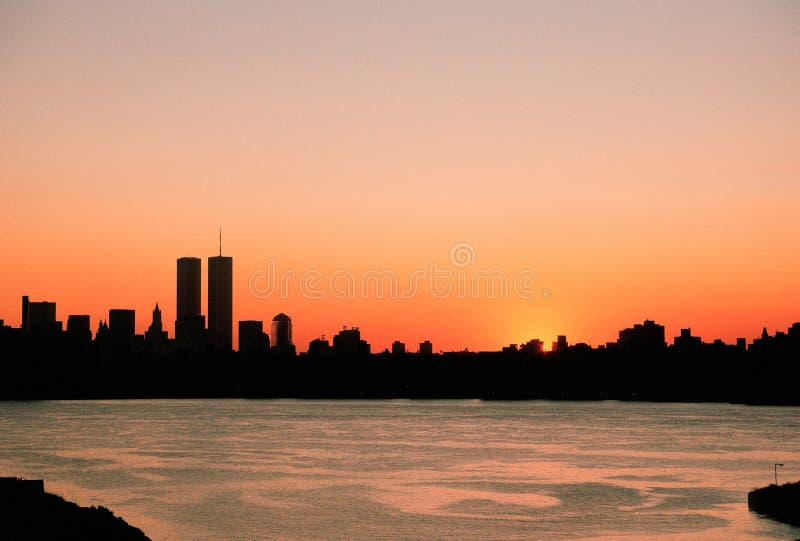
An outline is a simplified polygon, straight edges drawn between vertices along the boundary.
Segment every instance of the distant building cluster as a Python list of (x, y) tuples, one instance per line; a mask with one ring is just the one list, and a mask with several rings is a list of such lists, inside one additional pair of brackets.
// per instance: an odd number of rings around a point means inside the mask
[[(22, 297), (21, 331), (43, 339), (63, 337), (74, 343), (96, 342), (162, 354), (182, 351), (192, 355), (229, 352), (233, 350), (233, 299), (232, 258), (222, 255), (220, 243), (220, 254), (208, 258), (208, 318), (201, 313), (201, 259), (197, 257), (181, 257), (177, 259), (175, 336), (171, 340), (163, 326), (161, 310), (157, 302), (153, 310), (151, 322), (144, 335), (136, 335), (136, 315), (133, 309), (109, 309), (107, 320), (100, 320), (93, 338), (89, 315), (69, 315), (65, 332), (62, 321), (57, 320), (55, 302), (45, 301), (33, 302), (26, 296)], [(286, 313), (279, 313), (273, 319), (268, 333), (264, 331), (263, 321), (245, 320), (238, 322), (238, 351), (243, 354), (253, 356), (269, 352), (285, 357), (298, 355), (292, 337), (292, 320)], [(333, 346), (323, 338), (313, 340), (308, 347), (308, 355), (324, 357), (337, 351), (345, 356), (370, 354), (370, 345), (360, 338), (359, 328), (345, 328), (334, 337)], [(433, 355), (432, 343), (425, 341), (419, 345), (419, 354)], [(405, 344), (394, 342), (392, 353), (406, 354)], [(0, 329), (7, 328), (0, 319)]]
[(202, 261), (196, 257), (177, 258), (175, 336), (171, 339), (164, 328), (161, 307), (156, 302), (146, 332), (136, 335), (136, 313), (133, 309), (111, 308), (106, 319), (99, 321), (93, 337), (90, 315), (70, 314), (65, 325), (57, 317), (56, 303), (22, 297), (21, 327), (13, 329), (0, 320), (0, 350), (4, 357), (5, 378), (0, 378), (0, 397), (111, 396), (252, 396), (443, 397), (692, 400), (736, 400), (769, 403), (799, 403), (793, 383), (800, 374), (800, 322), (771, 336), (766, 329), (749, 345), (744, 337), (729, 345), (718, 339), (708, 344), (686, 327), (668, 345), (664, 327), (651, 320), (620, 330), (617, 340), (595, 347), (582, 343), (570, 343), (565, 335), (559, 335), (547, 352), (541, 339), (508, 345), (499, 351), (455, 351), (435, 353), (431, 341), (421, 341), (415, 351), (397, 339), (383, 352), (374, 352), (357, 327), (344, 327), (329, 340), (322, 336), (309, 342), (306, 352), (296, 352), (291, 317), (281, 312), (267, 326), (260, 320), (238, 321), (238, 352), (233, 352), (233, 258), (224, 256), (208, 257), (208, 315), (201, 314)]
[[(201, 313), (201, 259), (196, 257), (177, 258), (175, 336), (171, 340), (163, 326), (161, 310), (156, 302), (149, 327), (143, 335), (136, 335), (136, 315), (134, 309), (109, 309), (107, 320), (101, 320), (93, 338), (89, 314), (68, 314), (66, 329), (57, 317), (55, 301), (33, 301), (23, 295), (20, 331), (44, 338), (63, 337), (74, 343), (98, 341), (161, 353), (184, 351), (190, 354), (229, 352), (233, 350), (232, 257), (222, 256), (220, 248), (220, 255), (208, 257), (208, 318)], [(748, 349), (746, 338), (738, 338), (733, 346), (718, 339), (709, 344), (704, 343), (700, 337), (692, 336), (690, 328), (682, 329), (670, 346), (666, 343), (664, 327), (649, 319), (641, 323), (619, 331), (618, 340), (599, 346), (597, 350), (637, 353), (655, 352), (668, 348), (688, 353), (696, 352), (708, 346), (729, 348), (743, 351)], [(238, 321), (238, 352), (248, 355), (256, 355), (271, 351), (285, 357), (298, 355), (292, 337), (292, 320), (286, 313), (279, 313), (272, 320), (269, 332), (265, 332), (263, 322), (256, 320)], [(334, 336), (332, 345), (323, 337), (310, 341), (306, 354), (313, 358), (323, 358), (335, 355), (349, 357), (367, 356), (372, 352), (369, 343), (362, 339), (359, 327), (345, 327)], [(800, 336), (800, 323), (796, 323), (786, 332), (779, 331), (771, 337), (765, 328), (761, 336), (752, 341), (750, 349), (762, 350), (785, 343)], [(534, 339), (522, 345), (513, 344), (502, 348), (502, 352), (545, 353), (542, 340)], [(583, 342), (570, 346), (566, 336), (560, 334), (551, 346), (550, 354), (564, 353), (570, 350), (592, 348)], [(394, 341), (384, 353), (403, 355), (409, 353), (404, 342)], [(417, 354), (430, 356), (434, 354), (431, 342), (426, 340), (418, 345)], [(0, 329), (11, 330), (0, 318)]]
[[(182, 257), (177, 260), (177, 286), (175, 338), (171, 340), (163, 327), (161, 310), (157, 302), (153, 310), (151, 324), (143, 335), (136, 335), (136, 315), (133, 309), (109, 309), (107, 320), (100, 320), (93, 339), (89, 315), (68, 315), (66, 333), (61, 322), (56, 319), (56, 303), (48, 301), (34, 302), (27, 296), (22, 297), (21, 331), (45, 339), (64, 337), (76, 343), (97, 341), (160, 353), (182, 350), (192, 354), (211, 352), (226, 352), (232, 350), (232, 258), (220, 255), (208, 258), (208, 324), (206, 328), (206, 317), (201, 314), (201, 259), (196, 257)], [(239, 350), (246, 353), (256, 353), (270, 349), (270, 337), (264, 333), (262, 321), (239, 321)], [(272, 321), (272, 342), (281, 352), (294, 354), (291, 318), (281, 312)], [(0, 329), (5, 326), (0, 319)]]
[[(0, 319), (0, 328), (27, 333), (42, 339), (66, 338), (75, 343), (105, 342), (113, 345), (159, 353), (182, 351), (192, 354), (232, 352), (232, 258), (215, 256), (208, 259), (216, 263), (209, 265), (209, 323), (206, 329), (206, 317), (200, 313), (201, 297), (201, 259), (193, 257), (182, 257), (177, 260), (177, 315), (174, 339), (170, 339), (163, 325), (161, 310), (157, 302), (152, 312), (151, 323), (143, 335), (136, 335), (136, 312), (132, 309), (109, 309), (107, 320), (101, 320), (93, 337), (89, 315), (69, 315), (65, 332), (62, 323), (56, 319), (56, 303), (48, 301), (32, 302), (27, 295), (22, 297), (22, 325), (18, 330), (5, 327)], [(270, 351), (283, 356), (298, 355), (292, 339), (292, 319), (284, 313), (279, 313), (272, 320), (269, 334), (265, 332), (263, 322), (256, 320), (243, 320), (238, 322), (238, 352), (248, 355), (256, 355)], [(307, 354), (312, 357), (325, 357), (336, 352), (345, 356), (362, 356), (371, 354), (370, 344), (363, 340), (357, 327), (346, 327), (334, 336), (332, 346), (324, 337), (312, 340), (309, 344)], [(433, 344), (427, 340), (419, 344), (418, 353), (424, 355), (433, 355)], [(391, 354), (402, 355), (407, 353), (405, 344), (396, 340), (392, 345)]]

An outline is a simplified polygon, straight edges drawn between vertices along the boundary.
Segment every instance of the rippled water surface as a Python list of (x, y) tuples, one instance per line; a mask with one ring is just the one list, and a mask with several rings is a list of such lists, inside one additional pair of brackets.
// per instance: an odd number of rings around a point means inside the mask
[(0, 474), (44, 479), (48, 490), (84, 505), (105, 505), (156, 540), (194, 539), (796, 539), (800, 531), (751, 514), (746, 507), (746, 491), (772, 482), (774, 462), (786, 464), (779, 472), (783, 481), (800, 479), (800, 409), (706, 404), (571, 403), (565, 402), (393, 401), (355, 402), (209, 400), (153, 401), (110, 401), (0, 403)]

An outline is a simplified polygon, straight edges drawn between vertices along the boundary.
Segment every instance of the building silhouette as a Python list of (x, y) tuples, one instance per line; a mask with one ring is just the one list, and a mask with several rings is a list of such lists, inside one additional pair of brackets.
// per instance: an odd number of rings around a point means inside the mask
[(334, 353), (337, 357), (352, 358), (364, 357), (370, 354), (370, 345), (365, 341), (361, 339), (360, 331), (358, 327), (352, 327), (348, 329), (345, 327), (333, 337), (333, 349)]
[(539, 355), (543, 353), (543, 349), (544, 345), (542, 340), (536, 339), (532, 339), (527, 342), (521, 345), (519, 349), (521, 351), (531, 355)]
[(109, 339), (109, 330), (108, 323), (101, 319), (98, 324), (97, 330), (95, 334), (95, 341), (100, 342)]
[(279, 313), (273, 318), (271, 328), (271, 339), (273, 347), (285, 347), (292, 344), (292, 325), (291, 318), (284, 313)]
[(72, 341), (87, 343), (91, 341), (92, 335), (90, 325), (90, 315), (68, 315), (66, 334)]
[(617, 343), (618, 348), (623, 351), (633, 351), (637, 352), (662, 350), (666, 347), (664, 326), (658, 324), (651, 320), (646, 320), (641, 324), (636, 324), (631, 328), (627, 328), (619, 331), (619, 338)]
[(270, 339), (268, 335), (263, 332), (263, 325), (262, 321), (252, 320), (239, 321), (239, 335), (238, 339), (239, 343), (238, 348), (239, 352), (245, 354), (249, 354), (266, 353), (270, 346)]
[(405, 344), (399, 341), (394, 341), (392, 344), (391, 350), (392, 354), (397, 355), (401, 355), (406, 353), (406, 349)]
[(116, 345), (131, 345), (135, 336), (135, 311), (130, 309), (109, 309), (108, 327), (110, 338)]
[(147, 346), (151, 351), (158, 352), (162, 352), (165, 348), (168, 342), (167, 332), (163, 330), (162, 314), (159, 306), (157, 302), (153, 311), (151, 324), (145, 332), (144, 339)]
[(558, 335), (556, 341), (552, 343), (551, 351), (555, 353), (559, 352), (563, 352), (567, 351), (568, 347), (569, 347), (566, 335)]
[(182, 257), (177, 260), (177, 307), (176, 316), (179, 320), (186, 317), (201, 315), (201, 262), (200, 258), (192, 257)]
[(513, 354), (518, 353), (519, 349), (517, 344), (510, 344), (510, 345), (502, 347), (501, 352), (503, 354)]
[(292, 321), (290, 317), (284, 313), (279, 313), (273, 318), (271, 326), (271, 341), (272, 349), (281, 355), (295, 355), (295, 347), (292, 341)]
[(232, 257), (221, 256), (221, 243), (220, 245), (220, 255), (208, 257), (208, 340), (213, 351), (218, 352), (232, 350)]
[(307, 352), (308, 357), (312, 359), (325, 359), (330, 356), (331, 348), (329, 342), (323, 337), (312, 340), (309, 344)]
[(433, 353), (433, 347), (431, 342), (427, 340), (425, 341), (420, 343), (419, 346), (419, 353), (422, 355), (432, 355)]
[(39, 333), (49, 333), (60, 332), (62, 329), (62, 323), (56, 320), (56, 303), (47, 301), (33, 302), (28, 301), (27, 297), (23, 297), (23, 306), (27, 306), (26, 325), (25, 329)]
[(26, 332), (29, 328), (29, 298), (26, 294), (26, 296), (22, 296), (22, 305), (21, 324), (21, 328)]
[(201, 259), (194, 257), (182, 257), (177, 260), (177, 292), (175, 334), (175, 341), (179, 348), (193, 352), (204, 350), (205, 336), (205, 318), (201, 314)]
[(700, 337), (691, 336), (691, 328), (686, 328), (680, 330), (680, 336), (673, 338), (673, 347), (691, 350), (699, 349), (702, 345), (702, 341)]

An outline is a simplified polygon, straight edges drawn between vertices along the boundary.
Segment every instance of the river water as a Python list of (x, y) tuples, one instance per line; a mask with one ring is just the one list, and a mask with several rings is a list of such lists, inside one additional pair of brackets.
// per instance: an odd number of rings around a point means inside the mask
[(44, 479), (46, 489), (84, 505), (105, 505), (156, 540), (211, 539), (623, 539), (635, 540), (712, 539), (797, 539), (800, 531), (748, 512), (746, 492), (773, 481), (773, 463), (786, 464), (778, 470), (780, 482), (800, 479), (800, 408), (754, 407), (719, 404), (670, 404), (595, 402), (145, 400), (0, 403), (0, 474)]

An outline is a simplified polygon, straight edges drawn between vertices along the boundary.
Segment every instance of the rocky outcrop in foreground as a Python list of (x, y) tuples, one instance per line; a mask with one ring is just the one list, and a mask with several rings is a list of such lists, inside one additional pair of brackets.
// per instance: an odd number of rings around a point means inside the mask
[(0, 539), (12, 539), (21, 541), (46, 539), (96, 541), (151, 541), (142, 531), (128, 524), (105, 507), (82, 507), (59, 496), (45, 492), (43, 481), (4, 477), (0, 479)]
[(779, 486), (774, 484), (748, 492), (748, 506), (751, 510), (775, 520), (796, 526), (800, 526), (800, 482), (783, 484)]

